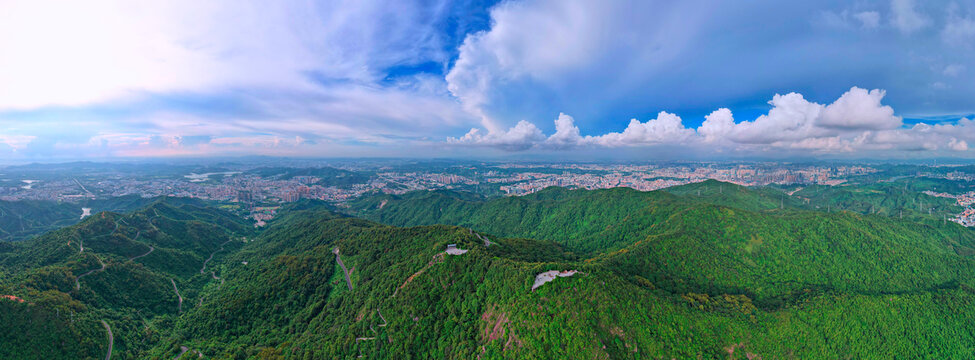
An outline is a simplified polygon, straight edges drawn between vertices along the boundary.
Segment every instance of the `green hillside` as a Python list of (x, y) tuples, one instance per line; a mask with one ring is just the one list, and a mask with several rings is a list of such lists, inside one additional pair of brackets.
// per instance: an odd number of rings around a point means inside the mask
[[(402, 229), (311, 210), (291, 214), (233, 256), (225, 285), (210, 301), (180, 318), (173, 336), (152, 350), (153, 355), (173, 357), (182, 346), (216, 357), (350, 358), (360, 356), (386, 358), (673, 358), (727, 358), (745, 358), (748, 354), (771, 358), (863, 358), (971, 356), (972, 333), (955, 331), (975, 325), (972, 289), (966, 273), (974, 268), (969, 257), (950, 249), (972, 245), (972, 235), (957, 227), (933, 229), (881, 218), (809, 212), (766, 214), (709, 205), (697, 205), (678, 220), (706, 216), (720, 220), (700, 226), (681, 220), (671, 230), (620, 250), (590, 258), (580, 257), (549, 242), (489, 237), (490, 247), (467, 229), (438, 225)], [(578, 270), (583, 272), (530, 290), (535, 275), (548, 270)], [(792, 235), (802, 226), (781, 227), (788, 222), (819, 224), (830, 239), (812, 238), (818, 230)], [(458, 256), (444, 255), (443, 248), (452, 242), (469, 252)], [(764, 242), (742, 241), (737, 233), (771, 237)], [(348, 288), (343, 271), (332, 251), (337, 247), (353, 288)], [(759, 232), (740, 225), (768, 222)], [(890, 239), (884, 238), (901, 231), (911, 231)], [(941, 242), (959, 236), (958, 244)], [(918, 242), (917, 236), (940, 240)]]
[(204, 262), (223, 248), (238, 249), (242, 243), (230, 241), (251, 233), (250, 227), (240, 219), (197, 201), (174, 199), (160, 199), (147, 207), (127, 215), (103, 211), (76, 224), (22, 242), (10, 243), (0, 254), (0, 265), (7, 274), (0, 281), (0, 294), (21, 297), (25, 303), (0, 300), (0, 316), (6, 320), (0, 339), (0, 358), (92, 358), (103, 356), (106, 350), (106, 333), (101, 322), (106, 320), (115, 334), (113, 352), (120, 358), (136, 358), (153, 340), (155, 326), (193, 307), (205, 286), (212, 286), (214, 273), (203, 272)]
[(802, 201), (774, 188), (751, 188), (715, 180), (706, 180), (706, 181), (671, 187), (660, 190), (680, 196), (687, 200), (757, 211), (785, 208), (796, 208), (802, 206)]
[(119, 197), (73, 202), (36, 201), (31, 200), (19, 201), (0, 201), (0, 241), (15, 241), (22, 240), (62, 227), (78, 223), (82, 214), (82, 207), (91, 208), (92, 214), (103, 211), (126, 212), (143, 207), (153, 200), (132, 195)]
[(944, 215), (950, 216), (963, 210), (954, 199), (937, 197), (924, 194), (921, 190), (916, 190), (910, 185), (916, 182), (900, 182), (898, 183), (882, 183), (862, 185), (821, 186), (813, 185), (804, 187), (792, 194), (797, 198), (805, 202), (807, 207), (823, 210), (846, 210), (864, 214), (875, 214), (889, 217), (927, 219), (941, 220)]
[[(693, 188), (649, 192), (621, 189), (592, 191), (552, 188), (529, 196), (493, 199), (443, 191), (363, 198), (349, 209), (367, 217), (400, 222), (408, 227), (386, 225), (333, 212), (328, 204), (304, 201), (287, 207), (259, 234), (230, 214), (193, 200), (167, 199), (127, 215), (103, 213), (64, 229), (0, 248), (0, 293), (22, 297), (26, 303), (0, 299), (0, 319), (12, 324), (0, 333), (0, 357), (99, 358), (108, 350), (104, 320), (114, 332), (113, 358), (152, 358), (315, 359), (371, 358), (528, 359), (792, 358), (803, 359), (972, 358), (975, 352), (975, 317), (975, 232), (957, 225), (854, 213), (812, 211), (776, 198), (774, 190), (759, 192), (726, 184), (698, 184), (726, 186), (715, 194)], [(555, 270), (552, 280), (532, 289), (538, 275)], [(456, 244), (457, 255), (447, 254), (448, 244)]]

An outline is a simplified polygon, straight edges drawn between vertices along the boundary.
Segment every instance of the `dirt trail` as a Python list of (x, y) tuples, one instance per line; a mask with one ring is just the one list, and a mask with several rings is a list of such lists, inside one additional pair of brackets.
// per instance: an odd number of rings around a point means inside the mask
[(418, 271), (407, 278), (394, 292), (392, 296), (393, 297), (397, 296), (398, 291), (405, 287), (417, 277), (423, 273), (429, 268), (435, 264), (443, 262), (444, 258), (444, 253), (438, 253), (433, 256), (432, 260), (426, 265)]
[(100, 260), (101, 259), (96, 256), (95, 255), (96, 260), (100, 263), (101, 267), (101, 268), (97, 269), (94, 269), (87, 272), (76, 277), (76, 290), (80, 290), (80, 279), (93, 273), (96, 272), (104, 271), (106, 267), (106, 264)]
[(334, 247), (333, 253), (336, 255), (336, 259), (341, 268), (342, 268), (349, 290), (352, 291), (353, 287), (349, 276), (349, 272), (348, 270), (342, 261), (340, 257), (340, 251), (338, 247)]
[(388, 324), (387, 320), (384, 318), (380, 310), (378, 309), (377, 308), (377, 312), (384, 323), (377, 326), (384, 327), (388, 325)]
[(178, 308), (180, 315), (182, 311), (182, 307), (183, 299), (180, 294), (176, 284), (174, 280), (172, 278), (171, 281), (179, 301)]
[(144, 254), (133, 257), (128, 259), (128, 261), (131, 261), (140, 258), (144, 257), (150, 254), (154, 251), (154, 247), (151, 245), (149, 245), (150, 249), (149, 251)]
[(233, 240), (232, 239), (228, 239), (228, 240), (221, 244), (220, 248), (212, 253), (210, 254), (209, 258), (204, 261), (203, 266), (200, 270), (200, 274), (205, 274), (205, 270), (207, 265), (213, 258), (216, 253), (224, 250), (225, 243), (226, 244)]
[(469, 229), (469, 232), (473, 235), (474, 235), (478, 238), (483, 241), (485, 247), (489, 247), (491, 245), (497, 245), (497, 244), (491, 241), (486, 237), (481, 235), (480, 234), (475, 232), (474, 233), (472, 229)]
[(181, 352), (175, 357), (175, 360), (177, 360), (179, 359), (189, 350), (188, 347), (184, 346), (180, 346), (180, 348)]
[(109, 340), (109, 345), (107, 353), (105, 358), (106, 360), (110, 360), (112, 353), (113, 348), (114, 340), (113, 334), (109, 325), (106, 321), (102, 320), (101, 321), (105, 328), (107, 332)]

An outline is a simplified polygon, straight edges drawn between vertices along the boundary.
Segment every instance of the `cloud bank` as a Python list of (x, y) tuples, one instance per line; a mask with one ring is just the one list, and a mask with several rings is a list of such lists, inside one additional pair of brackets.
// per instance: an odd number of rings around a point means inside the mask
[(710, 151), (755, 153), (776, 151), (790, 153), (837, 154), (850, 154), (863, 151), (928, 151), (961, 152), (967, 151), (969, 142), (975, 141), (975, 120), (962, 119), (953, 124), (917, 124), (908, 128), (892, 108), (882, 103), (886, 91), (878, 89), (870, 90), (853, 87), (833, 102), (826, 105), (808, 101), (799, 93), (777, 94), (767, 103), (772, 107), (768, 112), (752, 120), (735, 121), (731, 110), (724, 108), (712, 111), (697, 128), (685, 127), (680, 116), (662, 111), (655, 118), (643, 122), (633, 118), (622, 132), (582, 136), (572, 117), (561, 113), (555, 121), (555, 133), (547, 137), (535, 124), (523, 120), (510, 129), (492, 132), (475, 128), (462, 137), (448, 138), (447, 142), (453, 145), (491, 147), (509, 151), (540, 150), (557, 150), (587, 148), (649, 147), (663, 145)]

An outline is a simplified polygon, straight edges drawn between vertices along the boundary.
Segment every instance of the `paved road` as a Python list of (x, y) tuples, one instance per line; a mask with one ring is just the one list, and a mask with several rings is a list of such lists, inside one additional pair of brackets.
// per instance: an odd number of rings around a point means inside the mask
[(334, 248), (333, 252), (336, 256), (336, 259), (338, 263), (342, 269), (344, 273), (345, 278), (347, 282), (348, 287), (351, 292), (352, 288), (352, 284), (349, 275), (349, 273), (346, 267), (342, 261), (340, 257), (340, 252), (338, 247)]
[(113, 348), (114, 340), (113, 334), (110, 327), (106, 321), (103, 320), (101, 321), (105, 328), (108, 334), (109, 342), (108, 352), (107, 353), (105, 358), (106, 360), (110, 360), (112, 353)]
[(106, 266), (96, 255), (96, 261), (97, 259), (101, 266), (101, 268), (91, 270), (83, 274), (79, 275), (76, 279), (76, 290), (80, 290), (80, 279), (85, 276), (87, 276), (95, 272), (104, 271), (106, 267)]

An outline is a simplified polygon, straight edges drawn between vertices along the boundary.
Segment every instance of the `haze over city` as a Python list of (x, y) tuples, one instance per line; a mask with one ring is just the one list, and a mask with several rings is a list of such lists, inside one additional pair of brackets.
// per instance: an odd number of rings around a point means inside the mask
[(362, 1), (346, 2), (172, 1), (136, 4), (122, 1), (44, 1), (5, 1), (0, 6), (0, 158), (9, 163), (75, 160), (267, 155), (297, 157), (431, 157), (525, 159), (603, 159), (650, 160), (770, 158), (779, 159), (877, 159), (972, 158), (975, 145), (975, 3), (970, 1), (918, 2), (910, 0), (716, 3), (697, 1)]

